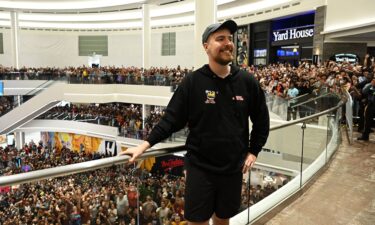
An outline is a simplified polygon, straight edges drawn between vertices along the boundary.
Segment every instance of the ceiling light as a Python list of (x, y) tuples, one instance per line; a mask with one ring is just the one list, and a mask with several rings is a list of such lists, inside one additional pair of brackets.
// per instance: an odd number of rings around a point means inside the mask
[(99, 0), (77, 1), (21, 1), (2, 0), (1, 3), (1, 8), (16, 9), (20, 9), (43, 10), (71, 10), (90, 9), (110, 7), (118, 6), (137, 3), (143, 3), (146, 1), (142, 0)]
[(123, 20), (127, 20), (142, 19), (142, 12), (138, 10), (137, 11), (121, 12), (102, 13), (86, 14), (45, 14), (25, 13), (19, 14), (19, 21), (36, 21), (57, 22), (81, 22), (88, 21), (86, 22), (101, 21), (110, 21)]
[(236, 15), (247, 14), (261, 10), (271, 7), (272, 7), (292, 1), (293, 0), (265, 0), (257, 2), (248, 4), (247, 4), (218, 11), (217, 16), (219, 18), (224, 18), (231, 17)]
[(37, 27), (41, 28), (62, 29), (117, 29), (136, 28), (140, 28), (142, 27), (142, 23), (141, 21), (137, 22), (133, 22), (103, 23), (59, 23), (37, 22), (22, 22), (22, 20), (19, 24), (20, 27), (25, 27), (25, 28), (29, 27), (32, 28)]

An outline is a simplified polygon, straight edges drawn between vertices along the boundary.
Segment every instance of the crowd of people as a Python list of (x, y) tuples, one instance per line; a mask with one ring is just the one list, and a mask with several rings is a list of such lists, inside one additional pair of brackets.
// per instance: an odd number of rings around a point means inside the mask
[[(366, 76), (373, 76), (374, 70), (374, 64), (367, 54), (363, 65), (344, 62), (338, 63), (331, 61), (327, 61), (321, 65), (316, 65), (306, 62), (301, 62), (299, 66), (295, 67), (289, 64), (272, 64), (265, 66), (251, 66), (242, 68), (248, 71), (256, 77), (267, 94), (275, 96), (287, 100), (289, 107), (288, 120), (291, 118), (296, 119), (298, 110), (300, 117), (314, 113), (314, 108), (310, 103), (300, 107), (293, 107), (293, 104), (298, 102), (292, 99), (301, 96), (306, 96), (298, 100), (301, 102), (318, 95), (333, 92), (339, 92), (341, 88), (349, 91), (356, 100), (354, 108), (354, 115), (357, 116), (361, 113), (358, 99), (358, 95), (363, 87), (359, 83), (367, 79)], [(74, 67), (62, 68), (22, 68), (18, 70), (0, 66), (0, 79), (67, 79), (73, 83), (115, 83), (138, 84), (169, 85), (176, 86), (190, 70), (179, 67), (175, 68), (162, 68), (152, 67), (148, 70), (135, 67), (108, 67), (92, 68), (83, 66), (75, 68)], [(326, 108), (332, 106), (327, 104)]]
[(29, 68), (23, 67), (19, 69), (11, 67), (5, 67), (0, 65), (0, 80), (65, 80), (71, 83), (79, 83), (102, 84), (114, 83), (123, 84), (136, 84), (168, 86), (172, 86), (181, 82), (182, 79), (190, 70), (186, 68), (182, 69), (179, 65), (175, 68), (161, 67), (153, 67), (146, 69), (135, 67), (117, 67), (113, 66), (95, 67), (79, 66), (81, 67), (69, 67), (61, 68), (49, 67)]
[[(1, 187), (0, 202), (0, 224), (137, 224), (138, 219), (143, 224), (184, 224), (184, 178), (170, 175), (152, 174), (144, 172), (142, 176), (135, 175), (134, 167), (122, 165), (64, 177), (44, 180), (12, 187)], [(365, 108), (372, 100), (364, 90), (374, 83), (375, 66), (367, 54), (362, 65), (343, 62), (338, 63), (329, 61), (321, 65), (314, 65), (305, 61), (297, 67), (286, 64), (274, 64), (256, 67), (252, 66), (243, 68), (255, 76), (266, 93), (288, 100), (293, 109), (293, 98), (307, 94), (309, 97), (329, 93), (339, 93), (347, 90), (354, 100), (353, 109), (354, 117), (358, 116), (358, 130), (363, 130), (365, 126)], [(51, 68), (24, 68), (18, 71), (10, 68), (0, 67), (0, 79), (10, 79), (16, 77), (20, 79), (50, 79), (66, 77), (71, 81), (87, 83), (119, 83), (169, 85), (179, 82), (189, 70), (154, 68), (147, 70), (133, 68), (117, 68), (113, 67), (95, 68), (84, 67), (59, 69)], [(47, 118), (68, 119), (88, 122), (92, 121), (101, 124), (119, 127), (120, 134), (144, 139), (163, 114), (161, 110), (151, 110), (143, 126), (141, 106), (128, 104), (113, 103), (100, 105), (72, 105), (61, 107), (56, 107), (40, 117)], [(20, 149), (9, 146), (0, 149), (0, 174), (3, 176), (97, 159), (110, 156), (103, 154), (90, 155), (83, 152), (76, 153), (64, 148), (60, 150), (46, 148), (41, 142), (37, 143), (32, 142)], [(271, 185), (250, 185), (250, 199), (247, 195), (248, 185), (243, 182), (241, 210), (259, 201), (280, 187)], [(0, 115), (9, 109), (7, 98), (1, 97)], [(297, 115), (291, 109), (289, 117), (295, 119)], [(298, 108), (300, 117), (305, 116), (303, 108)]]
[[(349, 92), (354, 100), (353, 109), (353, 116), (362, 118), (355, 122), (359, 123), (359, 130), (363, 129), (364, 113), (365, 105), (361, 102), (365, 102), (366, 96), (361, 93), (366, 83), (370, 83), (374, 73), (374, 62), (370, 60), (370, 56), (366, 54), (363, 64), (353, 64), (346, 62), (339, 62), (327, 61), (321, 65), (315, 65), (308, 62), (301, 62), (299, 66), (295, 67), (289, 64), (272, 64), (265, 66), (251, 66), (241, 68), (246, 70), (257, 78), (266, 94), (285, 100), (285, 103), (288, 105), (287, 120), (299, 118), (315, 113), (319, 110), (324, 110), (334, 106), (334, 102), (323, 98), (308, 102), (313, 97), (325, 95), (331, 93), (342, 93), (344, 89)], [(181, 70), (179, 66), (175, 69), (152, 68), (149, 70), (144, 70), (133, 67), (119, 70), (112, 68), (113, 71), (126, 71), (125, 74), (132, 74), (132, 71), (144, 71), (154, 77), (152, 83), (159, 85), (171, 85), (172, 83), (166, 81), (166, 75), (162, 79), (160, 75), (167, 74), (179, 78), (174, 80), (174, 84), (178, 84), (188, 71), (187, 69)], [(144, 131), (138, 133), (133, 131), (133, 126), (125, 123), (121, 133), (125, 133), (128, 137), (145, 136), (149, 130), (146, 124)], [(134, 78), (124, 78), (119, 82), (129, 83)], [(74, 69), (77, 71), (81, 71), (88, 68), (83, 67)], [(307, 101), (306, 104), (295, 106), (293, 105)], [(111, 79), (111, 82), (118, 83), (118, 79)], [(105, 66), (103, 71), (112, 71), (106, 67)], [(144, 83), (146, 79), (139, 79)], [(65, 71), (63, 70), (54, 69), (58, 71)], [(70, 71), (74, 71), (72, 67)], [(100, 68), (92, 68), (98, 70)], [(298, 96), (298, 101), (295, 100)]]
[[(186, 224), (184, 217), (184, 199), (185, 177), (168, 174), (151, 173), (145, 170), (135, 169), (133, 165), (121, 165), (78, 174), (8, 187), (2, 187), (0, 193), (0, 223), (5, 225), (32, 224), (64, 225), (95, 224), (99, 225), (126, 224), (179, 225)], [(35, 143), (31, 141), (20, 150), (10, 146), (0, 149), (0, 175), (4, 176), (87, 161), (112, 156), (108, 154), (87, 154), (83, 152), (73, 152), (69, 149), (65, 148), (58, 150), (54, 148), (50, 150), (41, 142)], [(283, 182), (282, 185), (263, 184), (253, 185), (248, 190), (248, 185), (244, 180), (242, 191), (242, 201), (241, 210), (246, 209), (249, 205), (253, 205), (275, 191), (287, 182)]]
[(151, 106), (148, 113), (143, 122), (142, 111), (142, 106), (137, 104), (117, 103), (110, 103), (106, 104), (67, 104), (64, 106), (56, 106), (38, 117), (38, 119), (49, 119), (72, 120), (80, 122), (86, 122), (110, 126), (117, 127), (119, 131), (119, 135), (130, 138), (141, 139), (145, 139), (160, 119), (163, 113), (162, 108), (161, 107)]
[(0, 96), (0, 115), (1, 117), (4, 113), (5, 114), (14, 108), (14, 106), (10, 96)]
[[(288, 64), (273, 64), (262, 67), (257, 67), (251, 66), (245, 68), (258, 79), (266, 93), (287, 100), (288, 107), (288, 120), (292, 118), (296, 119), (298, 110), (300, 118), (318, 111), (328, 109), (335, 105), (335, 101), (331, 101), (327, 98), (318, 99), (314, 101), (307, 101), (315, 97), (330, 94), (342, 94), (346, 91), (350, 94), (354, 102), (353, 107), (353, 117), (361, 119), (353, 121), (358, 125), (358, 131), (363, 130), (364, 122), (364, 110), (367, 104), (369, 95), (363, 92), (364, 87), (368, 84), (370, 84), (375, 72), (375, 62), (370, 60), (368, 53), (364, 58), (363, 64), (353, 64), (346, 62), (339, 62), (327, 61), (321, 65), (316, 65), (306, 62), (301, 62), (298, 67), (294, 67)], [(306, 104), (296, 107), (292, 105), (306, 101)], [(294, 99), (299, 96), (303, 97), (296, 101)]]

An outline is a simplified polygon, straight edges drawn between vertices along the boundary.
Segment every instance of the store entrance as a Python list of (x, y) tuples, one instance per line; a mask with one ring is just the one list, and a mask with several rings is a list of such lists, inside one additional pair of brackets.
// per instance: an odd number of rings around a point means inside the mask
[(293, 66), (297, 67), (301, 61), (307, 61), (311, 62), (312, 60), (312, 46), (288, 45), (286, 46), (274, 46), (272, 49), (273, 54), (274, 58), (274, 62), (279, 63), (287, 63)]
[(298, 64), (300, 57), (299, 58), (300, 53), (298, 49), (299, 49), (299, 46), (282, 46), (276, 50), (277, 62), (282, 63), (287, 63), (293, 66), (298, 66)]

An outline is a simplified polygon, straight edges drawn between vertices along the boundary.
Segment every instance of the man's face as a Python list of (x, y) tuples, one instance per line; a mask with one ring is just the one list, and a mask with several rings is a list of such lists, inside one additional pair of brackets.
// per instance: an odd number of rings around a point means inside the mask
[(227, 29), (220, 29), (210, 35), (206, 43), (203, 45), (208, 56), (210, 60), (214, 61), (219, 64), (222, 65), (227, 65), (232, 61), (234, 57), (233, 55), (234, 45), (232, 40), (232, 36), (229, 30)]

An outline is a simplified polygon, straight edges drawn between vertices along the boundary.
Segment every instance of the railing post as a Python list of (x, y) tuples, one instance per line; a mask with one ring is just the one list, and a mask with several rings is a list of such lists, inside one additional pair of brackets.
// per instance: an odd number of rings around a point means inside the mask
[(301, 155), (301, 159), (300, 174), (300, 189), (302, 186), (302, 176), (303, 168), (304, 148), (304, 135), (306, 127), (306, 123), (304, 121), (301, 127), (302, 131), (302, 142)]
[(251, 189), (250, 191), (251, 181), (251, 170), (253, 169), (250, 169), (248, 175), (249, 173), (248, 178), (248, 183), (247, 187), (248, 191), (248, 199), (247, 197), (248, 203), (248, 218), (247, 222), (248, 220), (247, 224), (250, 224), (250, 200), (251, 196), (250, 193)]
[(137, 199), (137, 225), (140, 225), (140, 202), (139, 197), (140, 199), (140, 193), (139, 189), (142, 173), (141, 169), (136, 167), (135, 161), (133, 164), (134, 167), (131, 172), (133, 177), (135, 177), (136, 181)]
[(329, 134), (329, 128), (330, 118), (332, 118), (335, 116), (331, 114), (327, 114), (327, 127), (326, 142), (326, 150), (325, 159), (325, 163), (329, 162), (328, 161), (328, 150)]

